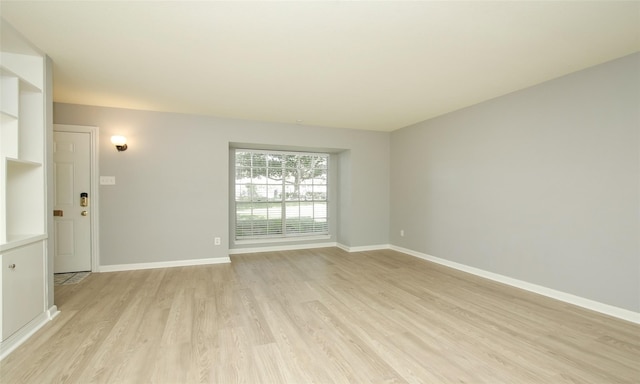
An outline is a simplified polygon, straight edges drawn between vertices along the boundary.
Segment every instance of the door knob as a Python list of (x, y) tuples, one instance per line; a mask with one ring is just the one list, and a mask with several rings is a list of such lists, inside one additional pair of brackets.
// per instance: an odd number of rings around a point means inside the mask
[(83, 216), (87, 216), (88, 214), (88, 212), (86, 211), (82, 211), (81, 214)]

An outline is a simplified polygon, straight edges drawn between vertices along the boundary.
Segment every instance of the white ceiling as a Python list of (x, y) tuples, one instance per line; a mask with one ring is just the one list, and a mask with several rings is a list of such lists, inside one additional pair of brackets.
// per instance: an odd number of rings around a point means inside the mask
[(149, 1), (123, 2), (1, 1), (0, 14), (54, 60), (54, 99), (58, 102), (189, 113), (265, 121), (348, 128), (390, 131), (640, 50), (640, 2), (585, 1), (419, 2), (392, 1), (330, 2), (225, 2)]

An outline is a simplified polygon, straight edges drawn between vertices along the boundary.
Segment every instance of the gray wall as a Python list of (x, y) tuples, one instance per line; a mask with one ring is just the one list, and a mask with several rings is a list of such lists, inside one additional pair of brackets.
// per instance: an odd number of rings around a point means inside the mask
[[(116, 186), (100, 186), (100, 249), (101, 265), (159, 262), (226, 257), (229, 252), (229, 143), (248, 143), (279, 147), (338, 149), (349, 153), (348, 158), (336, 154), (338, 179), (336, 202), (341, 202), (349, 196), (359, 196), (357, 204), (340, 204), (330, 242), (336, 242), (337, 232), (343, 245), (353, 247), (388, 243), (389, 203), (389, 133), (310, 127), (291, 124), (275, 124), (189, 115), (63, 104), (57, 103), (53, 105), (55, 124), (90, 125), (100, 127), (99, 167), (101, 175), (116, 177)], [(119, 154), (111, 144), (110, 136), (120, 133), (128, 138), (129, 149)], [(214, 246), (213, 239), (216, 235), (223, 239), (222, 246)], [(339, 176), (343, 169), (350, 173), (349, 177)]]
[[(393, 132), (391, 138), (391, 216), (390, 237), (392, 244), (419, 252), (525, 281), (633, 311), (640, 311), (640, 252), (639, 248), (640, 176), (640, 54), (635, 54)], [(401, 228), (406, 232), (404, 238), (399, 235)]]

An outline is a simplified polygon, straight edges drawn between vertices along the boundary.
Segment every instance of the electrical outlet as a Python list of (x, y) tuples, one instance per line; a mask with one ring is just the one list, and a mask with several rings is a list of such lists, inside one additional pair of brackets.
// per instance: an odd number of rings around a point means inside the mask
[(214, 245), (221, 245), (221, 238), (219, 237), (215, 237), (214, 240)]
[(404, 231), (402, 228), (400, 231), (400, 236), (403, 237), (404, 237), (405, 233), (404, 235)]

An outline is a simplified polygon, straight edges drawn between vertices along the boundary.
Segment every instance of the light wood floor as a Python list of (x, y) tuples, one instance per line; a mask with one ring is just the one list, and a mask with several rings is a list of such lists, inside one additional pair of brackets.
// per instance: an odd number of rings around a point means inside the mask
[(93, 274), (80, 284), (56, 287), (56, 303), (62, 313), (0, 364), (1, 383), (147, 383), (192, 383), (203, 382), (228, 383), (404, 383), (640, 383), (640, 326), (612, 318), (436, 265), (393, 251), (347, 253), (335, 248), (232, 256), (233, 264)]

